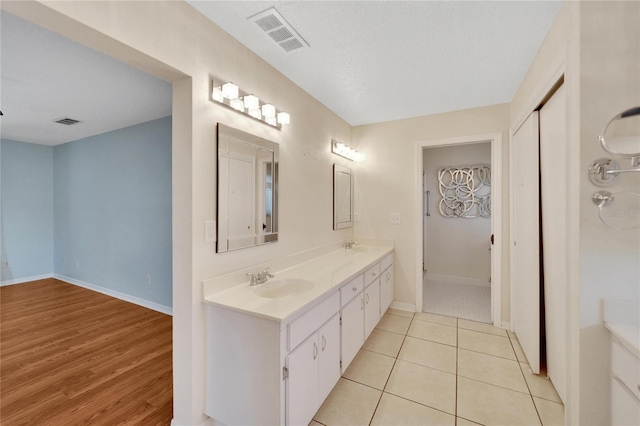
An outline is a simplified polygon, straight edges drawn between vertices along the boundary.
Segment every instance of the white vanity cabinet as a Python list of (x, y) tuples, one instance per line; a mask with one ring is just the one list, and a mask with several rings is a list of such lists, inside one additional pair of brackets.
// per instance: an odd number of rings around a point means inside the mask
[(640, 360), (622, 345), (616, 339), (612, 340), (611, 365), (612, 370), (611, 389), (611, 418), (613, 426), (640, 425)]
[(342, 348), (341, 352), (342, 368), (342, 373), (344, 373), (364, 343), (364, 309), (365, 303), (363, 291), (364, 281), (363, 276), (359, 275), (340, 289), (342, 306), (341, 311), (341, 338)]
[(393, 254), (390, 254), (383, 259), (380, 263), (382, 273), (380, 279), (380, 298), (381, 314), (384, 314), (391, 304), (393, 300), (394, 293), (393, 276), (393, 271), (392, 258)]
[(286, 382), (286, 424), (291, 425), (308, 425), (324, 400), (333, 388), (341, 376), (340, 365), (340, 322), (339, 315), (335, 314), (320, 330), (312, 335), (286, 357), (285, 365), (287, 369), (288, 375)]
[[(381, 259), (361, 264), (349, 275), (303, 305), (295, 305), (295, 299), (276, 299), (272, 304), (275, 310), (285, 304), (296, 312), (279, 316), (255, 310), (254, 306), (271, 302), (255, 298), (255, 287), (238, 291), (247, 305), (222, 304), (214, 298), (206, 307), (205, 384), (205, 413), (219, 423), (229, 425), (308, 425), (315, 414), (352, 361), (388, 307), (393, 296), (391, 254)], [(333, 284), (335, 277), (333, 272), (324, 281)], [(229, 297), (229, 292), (219, 297)]]
[(365, 272), (365, 282), (364, 303), (365, 307), (364, 312), (364, 340), (367, 339), (379, 321), (381, 316), (380, 293), (380, 263), (376, 264)]

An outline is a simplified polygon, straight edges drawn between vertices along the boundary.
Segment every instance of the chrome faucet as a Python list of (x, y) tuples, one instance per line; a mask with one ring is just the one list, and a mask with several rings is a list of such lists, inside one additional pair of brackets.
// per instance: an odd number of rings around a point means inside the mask
[(353, 240), (349, 241), (344, 244), (345, 249), (350, 250), (348, 249), (352, 249), (355, 246), (359, 245), (359, 243)]
[(269, 279), (275, 277), (275, 274), (271, 273), (270, 268), (265, 268), (262, 272), (258, 273), (249, 273), (245, 274), (250, 278), (250, 286), (253, 286), (264, 283)]

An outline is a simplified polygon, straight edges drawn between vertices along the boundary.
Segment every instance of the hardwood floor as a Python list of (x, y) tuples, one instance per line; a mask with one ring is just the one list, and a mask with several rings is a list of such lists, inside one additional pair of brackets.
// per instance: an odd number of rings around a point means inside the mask
[(54, 279), (46, 279), (22, 284), (0, 287), (0, 422), (2, 426), (25, 425), (75, 425), (80, 424), (103, 425), (169, 425), (172, 417), (172, 318), (167, 315)]

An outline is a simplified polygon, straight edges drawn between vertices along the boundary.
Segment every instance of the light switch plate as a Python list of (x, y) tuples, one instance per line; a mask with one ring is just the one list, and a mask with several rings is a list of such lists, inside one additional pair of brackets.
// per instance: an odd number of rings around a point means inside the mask
[(401, 222), (401, 214), (399, 213), (390, 213), (390, 223), (395, 224), (400, 224)]
[(205, 221), (205, 242), (208, 243), (215, 243), (216, 241), (216, 222), (214, 221)]

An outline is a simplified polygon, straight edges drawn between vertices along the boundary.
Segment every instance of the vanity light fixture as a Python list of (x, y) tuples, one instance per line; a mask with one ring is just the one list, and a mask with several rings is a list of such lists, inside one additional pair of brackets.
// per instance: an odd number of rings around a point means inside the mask
[(233, 83), (218, 80), (214, 78), (212, 86), (211, 99), (217, 102), (276, 128), (281, 129), (283, 124), (290, 124), (290, 115), (286, 112), (277, 110), (275, 106), (269, 103), (261, 103), (259, 97), (251, 93), (247, 93)]
[(335, 140), (331, 140), (331, 151), (335, 154), (343, 157), (348, 159), (352, 161), (360, 161), (362, 158), (362, 154), (355, 149), (351, 148), (344, 144)]

